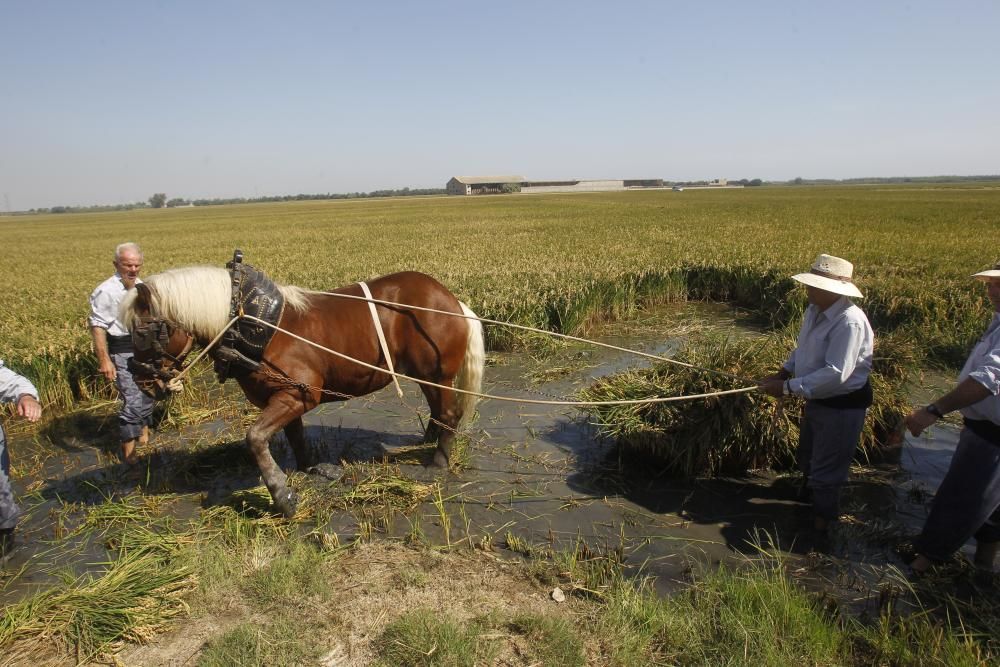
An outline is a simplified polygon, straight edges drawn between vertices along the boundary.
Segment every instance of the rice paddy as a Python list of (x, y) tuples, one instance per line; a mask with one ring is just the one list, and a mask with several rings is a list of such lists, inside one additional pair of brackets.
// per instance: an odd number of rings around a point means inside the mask
[[(374, 664), (467, 664), (492, 658), (520, 664), (706, 664), (755, 662), (829, 664), (978, 664), (998, 659), (1000, 648), (984, 632), (1000, 615), (992, 604), (963, 607), (932, 587), (909, 592), (882, 559), (879, 584), (894, 592), (859, 615), (795, 583), (804, 570), (763, 549), (742, 568), (705, 569), (692, 562), (686, 593), (665, 597), (626, 563), (624, 543), (654, 540), (622, 520), (619, 544), (582, 538), (567, 551), (564, 535), (535, 536), (519, 530), (517, 502), (544, 498), (548, 488), (521, 470), (562, 481), (569, 473), (510, 447), (508, 500), (399, 470), (420, 452), (404, 452), (393, 462), (348, 463), (336, 480), (293, 480), (301, 492), (300, 515), (291, 523), (270, 514), (267, 491), (251, 482), (219, 499), (203, 489), (202, 480), (223, 470), (255, 475), (237, 443), (249, 414), (234, 407), (234, 392), (194, 382), (197, 389), (171, 401), (163, 430), (209, 419), (232, 421), (235, 432), (188, 444), (182, 454), (152, 454), (143, 479), (119, 493), (117, 477), (79, 476), (80, 505), (68, 500), (51, 515), (52, 583), (0, 613), (0, 664), (19, 664), (43, 654), (54, 663), (114, 662), (126, 644), (134, 647), (208, 617), (219, 624), (192, 653), (205, 664), (335, 664), (345, 655)], [(223, 265), (239, 246), (247, 260), (279, 281), (321, 290), (399, 270), (414, 269), (433, 274), (482, 316), (584, 336), (602, 321), (628, 317), (655, 304), (691, 300), (725, 301), (740, 308), (764, 329), (764, 338), (723, 341), (690, 334), (684, 358), (749, 379), (785, 356), (805, 298), (790, 277), (823, 251), (852, 259), (879, 342), (876, 395), (863, 451), (875, 458), (907, 403), (903, 386), (916, 368), (960, 362), (988, 318), (987, 302), (969, 274), (997, 260), (982, 241), (994, 237), (1000, 221), (1000, 188), (867, 186), (495, 197), (315, 202), (0, 218), (3, 247), (0, 274), (7, 288), (0, 326), (0, 356), (39, 385), (49, 422), (77, 410), (112, 415), (114, 391), (97, 376), (85, 322), (89, 291), (109, 274), (114, 244), (134, 240), (146, 250), (146, 273), (192, 264)], [(774, 402), (752, 394), (727, 402), (597, 414), (612, 435), (674, 463), (677, 473), (723, 474), (786, 464), (795, 439), (794, 406), (775, 416)], [(718, 378), (656, 366), (609, 379), (587, 390), (613, 398), (684, 393), (723, 387)], [(548, 342), (490, 327), (487, 344), (495, 351), (529, 347), (543, 360), (531, 378), (539, 384), (580, 370), (575, 362), (545, 366)], [(79, 542), (100, 546), (108, 561), (82, 575), (58, 569)], [(870, 515), (844, 527), (879, 550), (888, 531)], [(603, 510), (609, 494), (585, 489), (565, 496), (566, 513), (590, 502)], [(68, 486), (25, 487), (24, 506), (41, 507)], [(525, 559), (517, 579), (494, 555), (501, 546)], [(410, 525), (403, 546), (378, 544), (401, 521)], [(892, 606), (902, 598), (932, 601), (925, 615)], [(476, 504), (499, 517), (487, 530), (468, 515)], [(14, 454), (15, 473), (20, 480), (43, 466)], [(447, 586), (456, 603), (440, 613), (433, 592)], [(353, 515), (350, 532), (330, 529), (332, 516)], [(192, 516), (176, 517), (174, 502), (190, 503), (201, 495)], [(568, 593), (564, 608), (549, 600), (553, 585)], [(19, 583), (17, 572), (0, 576), (0, 592)], [(661, 522), (685, 513), (673, 506), (653, 517)], [(546, 600), (549, 608), (525, 604), (525, 596)]]
[[(36, 380), (48, 406), (65, 411), (79, 399), (110, 394), (107, 386), (96, 378), (85, 321), (89, 291), (112, 272), (111, 257), (115, 243), (130, 238), (144, 247), (147, 275), (170, 267), (197, 264), (223, 265), (240, 246), (247, 260), (279, 281), (321, 290), (395, 271), (413, 269), (433, 274), (482, 316), (570, 333), (585, 331), (592, 320), (627, 315), (643, 302), (694, 299), (726, 300), (751, 309), (776, 326), (793, 321), (804, 302), (788, 275), (806, 269), (819, 251), (852, 259), (870, 318), (877, 330), (911, 329), (917, 344), (934, 359), (957, 364), (978, 332), (988, 307), (967, 275), (997, 260), (981, 242), (995, 234), (1000, 215), (1000, 188), (950, 187), (857, 187), (759, 188), (723, 191), (602, 193), (567, 195), (312, 202), (0, 218), (3, 252), (0, 276), (7, 288), (0, 328), (4, 359)], [(487, 343), (496, 350), (518, 344), (518, 335), (489, 326)]]

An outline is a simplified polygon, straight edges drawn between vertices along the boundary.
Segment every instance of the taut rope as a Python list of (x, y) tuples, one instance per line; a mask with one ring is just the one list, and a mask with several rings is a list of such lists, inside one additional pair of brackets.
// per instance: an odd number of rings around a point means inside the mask
[[(588, 407), (620, 405), (633, 405), (684, 401), (750, 392), (756, 390), (756, 386), (690, 395), (639, 399), (627, 399), (611, 401), (580, 401), (516, 398), (469, 391), (443, 385), (398, 373), (391, 369), (387, 370), (325, 347), (262, 319), (241, 312), (227, 323), (217, 335), (192, 361), (167, 383), (167, 388), (172, 391), (182, 391), (182, 377), (220, 340), (224, 333), (240, 319), (253, 320), (305, 343), (341, 358), (392, 377), (401, 396), (398, 378), (408, 379), (416, 383), (487, 399), (530, 404)], [(706, 368), (656, 355), (573, 336), (522, 325), (436, 309), (365, 297), (329, 292), (311, 292), (313, 293), (368, 302), (377, 324), (377, 315), (374, 311), (374, 304), (437, 313), (499, 325), (589, 344), (723, 376), (744, 381), (741, 377), (721, 371)], [(303, 387), (326, 393), (324, 389), (303, 385)], [(387, 358), (389, 354), (384, 341), (380, 341)]]
[(436, 309), (411, 305), (366, 297), (330, 292), (316, 292), (310, 291), (310, 293), (364, 301), (383, 305), (442, 314), (468, 319), (478, 320), (483, 323), (494, 324), (588, 344), (628, 353), (688, 368), (722, 376), (745, 382), (745, 378), (722, 371), (702, 367), (661, 356), (642, 352), (609, 344), (560, 333), (508, 322), (496, 320)]
[(488, 399), (511, 402), (548, 405), (560, 405), (581, 407), (586, 406), (632, 405), (639, 404), (674, 402), (756, 391), (756, 386), (691, 395), (610, 401), (577, 401), (526, 399), (500, 396), (469, 391), (447, 386), (397, 373), (364, 362), (321, 345), (254, 316), (242, 315), (243, 318), (253, 320), (291, 337), (341, 358), (375, 371), (410, 380), (416, 383)]

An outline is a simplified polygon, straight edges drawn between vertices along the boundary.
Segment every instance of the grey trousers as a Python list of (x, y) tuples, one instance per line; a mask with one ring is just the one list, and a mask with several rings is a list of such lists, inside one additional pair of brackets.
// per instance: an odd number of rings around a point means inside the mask
[(867, 408), (849, 409), (830, 408), (807, 400), (800, 430), (800, 439), (797, 454), (799, 468), (807, 479), (807, 483), (812, 492), (814, 515), (829, 520), (837, 520), (840, 512), (839, 500), (841, 487), (846, 483), (850, 467), (864, 424)]
[(982, 438), (965, 427), (960, 435), (958, 444), (947, 473), (936, 493), (922, 532), (913, 545), (919, 553), (934, 560), (945, 560), (974, 536), (978, 542), (1000, 542), (1000, 446)]
[(10, 477), (10, 460), (3, 429), (0, 425), (0, 530), (14, 528), (21, 511), (14, 500)]
[(152, 416), (155, 400), (140, 391), (127, 367), (127, 362), (134, 354), (130, 353), (118, 353), (110, 355), (117, 372), (116, 384), (122, 401), (122, 405), (119, 414), (120, 438), (122, 442), (137, 439), (141, 434), (143, 426), (149, 426), (152, 422)]

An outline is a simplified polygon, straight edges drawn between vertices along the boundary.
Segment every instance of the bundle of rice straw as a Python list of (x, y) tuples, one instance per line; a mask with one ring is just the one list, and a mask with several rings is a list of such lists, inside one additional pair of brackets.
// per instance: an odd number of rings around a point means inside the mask
[[(755, 469), (786, 469), (794, 466), (794, 453), (798, 442), (802, 400), (792, 396), (782, 403), (757, 391), (738, 394), (675, 402), (587, 408), (604, 434), (615, 439), (624, 449), (655, 459), (667, 475), (687, 477), (694, 476), (739, 475)], [(795, 344), (789, 330), (779, 336), (735, 339), (704, 336), (690, 341), (677, 359), (702, 368), (721, 371), (742, 380), (711, 372), (662, 363), (647, 369), (629, 371), (601, 379), (582, 392), (583, 400), (602, 401), (702, 394), (752, 385), (755, 380), (775, 372)], [(905, 343), (892, 336), (878, 339), (872, 376), (875, 401), (868, 414), (857, 457), (863, 461), (879, 459), (881, 450), (898, 435), (901, 417), (909, 408), (902, 394), (909, 358), (899, 354), (906, 350)]]

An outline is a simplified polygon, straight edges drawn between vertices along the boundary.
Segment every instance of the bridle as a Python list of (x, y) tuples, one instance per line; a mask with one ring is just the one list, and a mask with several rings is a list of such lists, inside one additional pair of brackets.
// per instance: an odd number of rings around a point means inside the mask
[[(149, 362), (138, 361), (133, 355), (127, 362), (129, 370), (134, 374), (154, 377), (168, 383), (183, 371), (183, 362), (194, 345), (194, 337), (187, 331), (166, 320), (147, 315), (140, 317), (139, 323), (132, 328), (132, 339), (136, 353), (155, 352), (156, 358)], [(187, 339), (181, 351), (176, 355), (171, 354), (166, 348), (175, 331), (181, 331)], [(171, 363), (168, 369), (165, 362)]]

